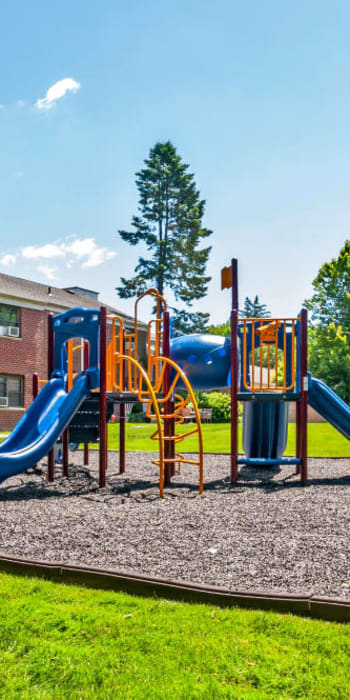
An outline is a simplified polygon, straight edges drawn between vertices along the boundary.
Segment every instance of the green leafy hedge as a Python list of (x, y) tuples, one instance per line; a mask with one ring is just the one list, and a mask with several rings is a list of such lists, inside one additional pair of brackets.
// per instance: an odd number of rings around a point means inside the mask
[[(200, 408), (213, 408), (212, 419), (212, 423), (225, 423), (230, 422), (230, 394), (217, 391), (209, 392), (197, 391), (195, 394), (199, 409)], [(241, 416), (241, 408), (239, 405), (239, 411)]]

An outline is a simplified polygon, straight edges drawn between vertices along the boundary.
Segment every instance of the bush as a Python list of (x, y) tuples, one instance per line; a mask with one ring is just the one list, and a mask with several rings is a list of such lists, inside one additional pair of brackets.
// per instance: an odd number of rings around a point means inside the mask
[[(213, 408), (212, 419), (212, 423), (225, 423), (230, 422), (230, 417), (231, 413), (230, 408), (230, 394), (217, 391), (209, 392), (197, 391), (195, 394), (199, 409), (200, 408)], [(242, 412), (242, 408), (239, 403), (239, 415), (241, 416)]]
[(131, 423), (149, 423), (150, 419), (146, 417), (146, 416), (143, 410), (143, 406), (142, 402), (138, 402), (133, 404), (133, 406), (131, 411), (128, 416), (128, 422)]

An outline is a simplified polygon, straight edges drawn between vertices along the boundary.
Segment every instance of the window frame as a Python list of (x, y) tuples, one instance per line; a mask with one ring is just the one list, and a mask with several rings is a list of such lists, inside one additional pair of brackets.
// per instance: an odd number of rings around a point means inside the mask
[[(0, 333), (0, 338), (4, 337), (8, 338), (17, 339), (21, 337), (21, 307), (13, 304), (8, 304), (0, 301), (0, 327), (9, 328), (18, 328), (19, 332), (19, 336), (13, 336), (6, 334)], [(16, 312), (16, 321), (6, 320), (5, 316), (6, 314), (6, 308), (11, 313)], [(2, 318), (1, 313), (1, 309), (5, 309), (5, 314)]]
[(5, 385), (5, 394), (1, 394), (0, 397), (9, 399), (8, 380), (11, 379), (13, 380), (18, 378), (19, 382), (19, 392), (11, 392), (16, 393), (20, 396), (21, 404), (19, 405), (9, 405), (6, 407), (0, 407), (6, 410), (9, 409), (24, 409), (24, 389), (25, 379), (24, 375), (20, 375), (7, 373), (0, 373), (0, 385), (4, 383)]

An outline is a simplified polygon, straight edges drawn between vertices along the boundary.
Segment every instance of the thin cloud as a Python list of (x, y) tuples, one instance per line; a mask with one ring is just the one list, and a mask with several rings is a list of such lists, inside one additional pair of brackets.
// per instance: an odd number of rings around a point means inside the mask
[(0, 264), (6, 267), (10, 267), (12, 265), (16, 263), (17, 256), (13, 254), (5, 254), (0, 257)]
[(51, 86), (47, 91), (45, 97), (37, 100), (35, 107), (40, 110), (49, 110), (55, 105), (57, 101), (65, 96), (67, 92), (71, 91), (71, 92), (75, 93), (81, 88), (80, 83), (71, 78), (64, 78)]
[(53, 281), (58, 279), (57, 272), (57, 268), (44, 264), (40, 264), (37, 266), (37, 270), (43, 274), (48, 280)]

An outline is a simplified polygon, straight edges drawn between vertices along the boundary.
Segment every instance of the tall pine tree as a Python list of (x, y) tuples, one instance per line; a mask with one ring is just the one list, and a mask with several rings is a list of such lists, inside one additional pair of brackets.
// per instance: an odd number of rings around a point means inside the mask
[(205, 296), (210, 277), (206, 276), (206, 267), (211, 247), (200, 247), (203, 240), (213, 233), (202, 226), (205, 204), (194, 182), (194, 175), (188, 172), (189, 165), (183, 163), (174, 146), (169, 141), (165, 143), (157, 143), (150, 151), (149, 158), (145, 160), (145, 167), (136, 173), (136, 183), (139, 195), (139, 214), (132, 217), (132, 231), (119, 230), (119, 234), (123, 240), (133, 246), (145, 244), (149, 253), (148, 257), (140, 257), (135, 270), (135, 276), (130, 279), (121, 278), (121, 284), (116, 290), (121, 298), (128, 298), (142, 293), (150, 286), (156, 286), (161, 294), (165, 294), (167, 288), (172, 290), (175, 300), (186, 303), (186, 310), (174, 309), (176, 332), (194, 332), (204, 330), (208, 322), (209, 314), (198, 312), (193, 314), (187, 310), (194, 302)]
[(253, 301), (248, 297), (245, 298), (243, 309), (240, 312), (240, 316), (244, 318), (267, 318), (272, 317), (266, 305), (261, 303), (257, 294)]

